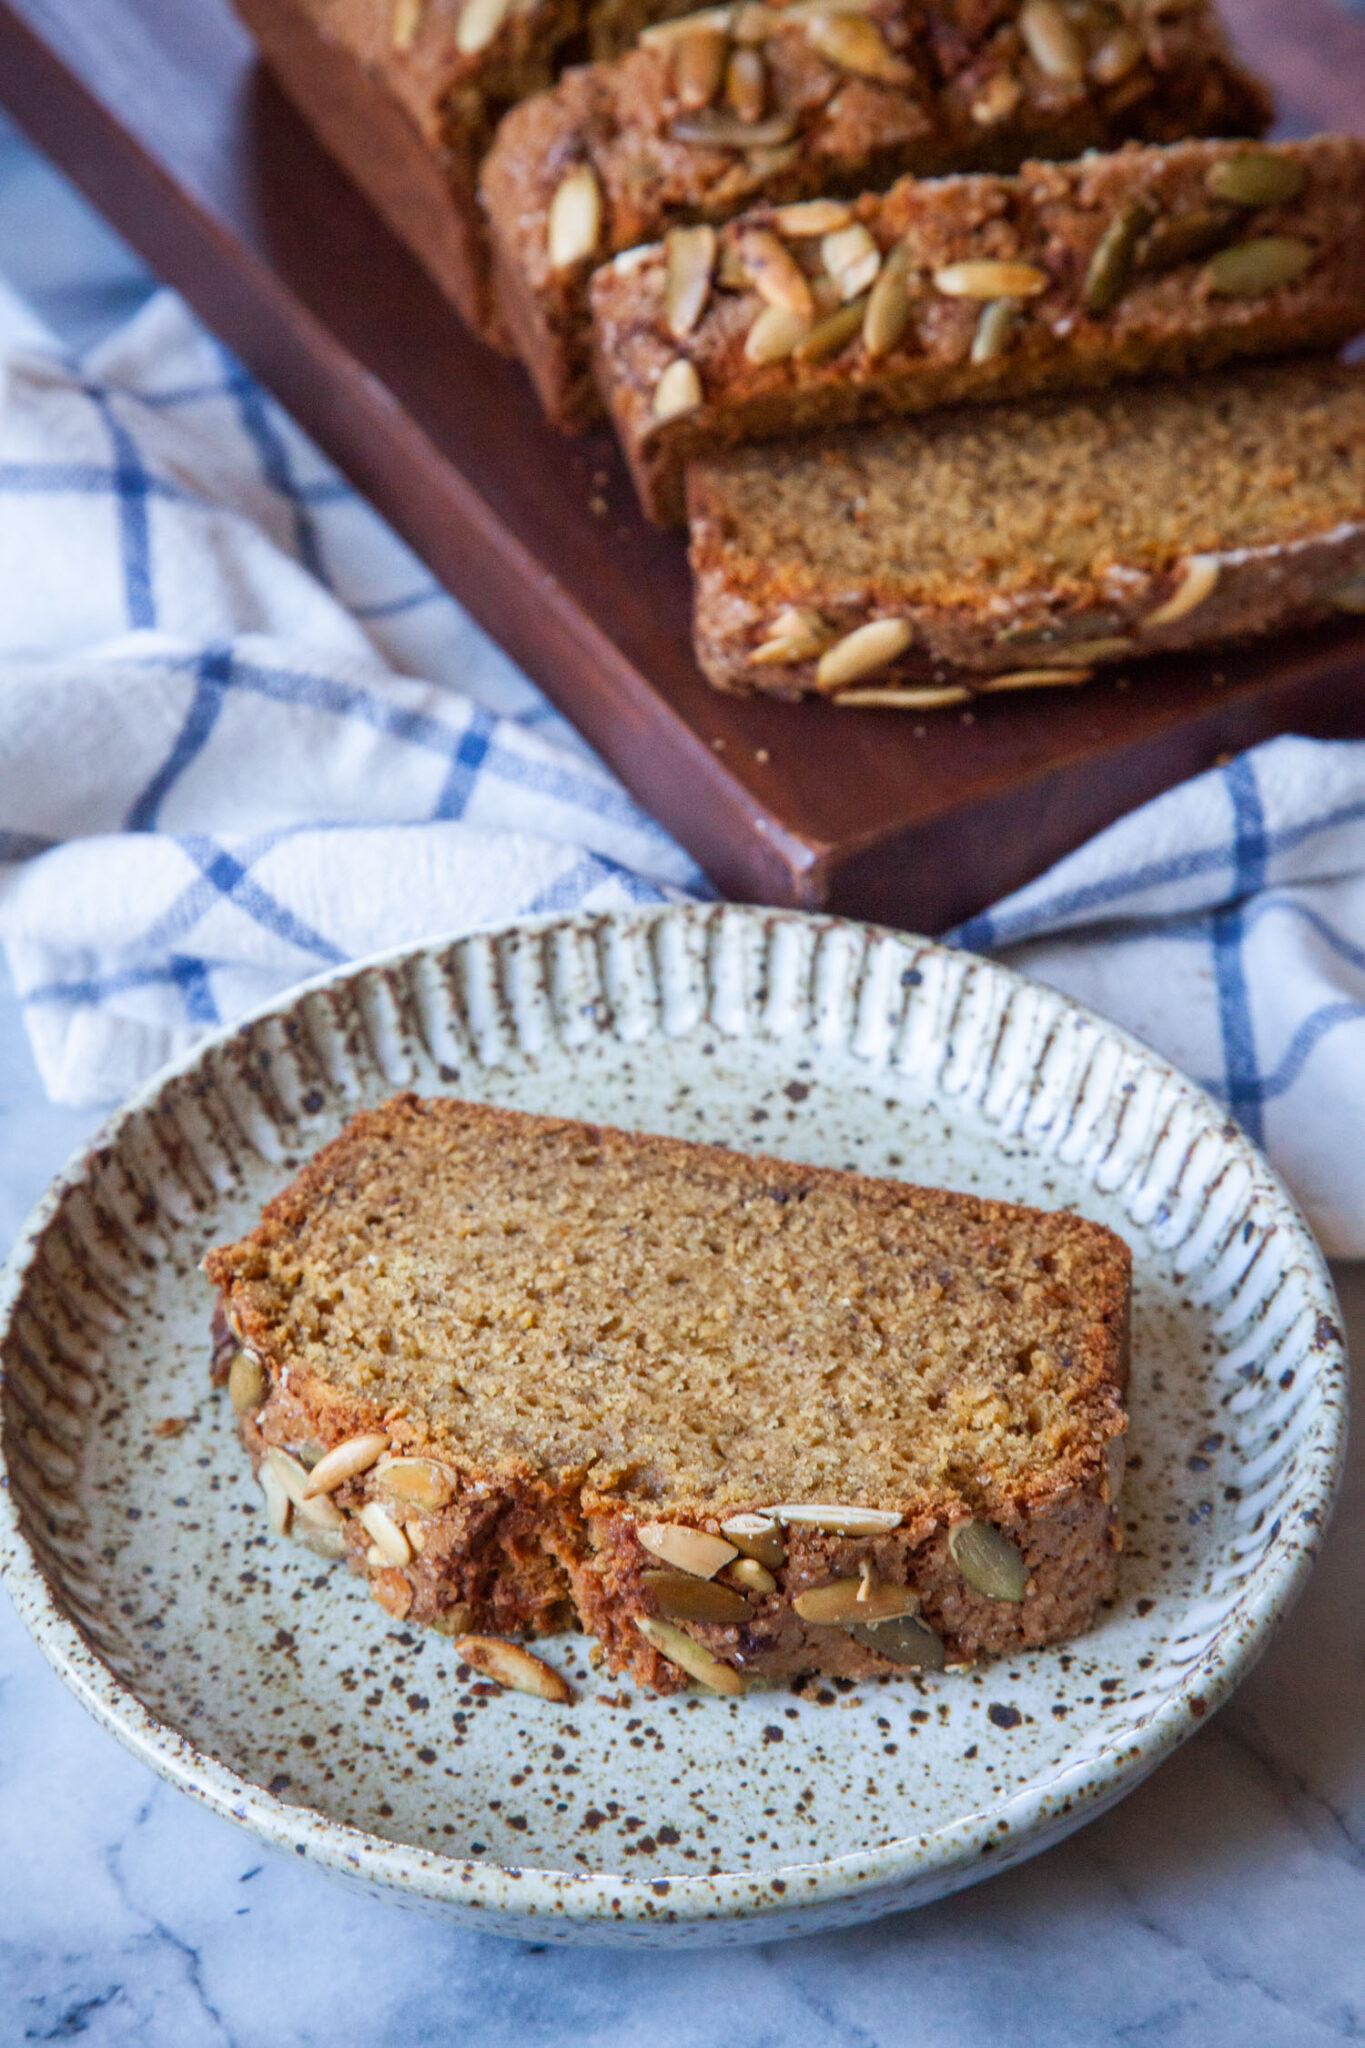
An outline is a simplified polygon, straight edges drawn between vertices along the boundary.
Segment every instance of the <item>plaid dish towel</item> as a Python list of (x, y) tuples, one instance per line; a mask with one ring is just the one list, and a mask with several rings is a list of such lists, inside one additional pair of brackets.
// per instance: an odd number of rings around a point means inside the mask
[[(383, 947), (550, 909), (605, 907), (707, 892), (703, 876), (260, 389), (168, 292), (78, 366), (11, 312), (0, 386), (0, 928), (45, 1087), (72, 1105), (114, 1100), (201, 1033), (318, 970)], [(1365, 745), (1281, 739), (1150, 803), (955, 936), (1004, 956), (1126, 1024), (1216, 1091), (1282, 1167), (1332, 1251), (1365, 1254)]]

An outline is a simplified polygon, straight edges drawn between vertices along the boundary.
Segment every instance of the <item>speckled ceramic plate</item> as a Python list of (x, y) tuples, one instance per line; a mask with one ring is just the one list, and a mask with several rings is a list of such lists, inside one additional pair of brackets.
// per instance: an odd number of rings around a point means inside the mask
[[(6, 1493), (0, 1497), (0, 1553), (8, 1586), (45, 1654), (94, 1714), (165, 1777), (282, 1849), (508, 1934), (668, 1943), (766, 1938), (854, 1921), (934, 1898), (1039, 1850), (1121, 1796), (1227, 1695), (1299, 1588), (1322, 1534), (1344, 1445), (1345, 1376), (1334, 1298), (1321, 1258), (1282, 1186), (1216, 1104), (1128, 1038), (1054, 994), (962, 953), (841, 921), (709, 906), (543, 923), (410, 952), (314, 985), (201, 1048), (122, 1111), (39, 1205), (0, 1282)], [(225, 1403), (207, 1387), (208, 1288), (196, 1268), (208, 1243), (233, 1235), (351, 1111), (405, 1086), (578, 1115), (1085, 1212), (1119, 1229), (1135, 1251), (1133, 1416), (1120, 1599), (1081, 1643), (957, 1674), (659, 1701), (603, 1679), (576, 1638), (551, 1647), (580, 1697), (566, 1710), (472, 1683), (441, 1638), (393, 1624), (352, 1576), (271, 1535)]]

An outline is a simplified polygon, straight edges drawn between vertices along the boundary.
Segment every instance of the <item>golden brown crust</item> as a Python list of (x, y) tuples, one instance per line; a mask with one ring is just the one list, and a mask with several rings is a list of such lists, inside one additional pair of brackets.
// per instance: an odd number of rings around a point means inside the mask
[[(774, 132), (752, 149), (677, 139), (696, 118), (679, 100), (676, 43), (637, 50), (617, 64), (568, 72), (551, 92), (524, 102), (503, 122), (480, 179), (494, 244), (500, 305), (550, 419), (568, 428), (585, 425), (597, 410), (589, 366), (588, 277), (595, 261), (654, 239), (675, 222), (724, 221), (760, 200), (776, 203), (877, 188), (904, 172), (929, 175), (953, 169), (1010, 168), (1032, 154), (1063, 157), (1132, 137), (1161, 142), (1192, 134), (1260, 134), (1271, 112), (1263, 89), (1235, 66), (1211, 8), (1196, 4), (1172, 13), (1155, 3), (1128, 9), (1132, 46), (1120, 74), (1105, 82), (1095, 74), (1105, 35), (1096, 18), (1089, 75), (1070, 81), (1049, 74), (1028, 54), (1011, 5), (909, 5), (906, 0), (870, 0), (857, 19), (881, 38), (886, 76), (862, 75), (832, 58), (811, 10), (735, 9), (729, 22), (761, 56), (767, 79), (764, 120)], [(559, 271), (551, 263), (548, 228), (552, 200), (566, 171), (590, 164), (602, 198), (601, 230), (592, 254)], [(748, 25), (767, 14), (766, 32)]]
[[(803, 1624), (791, 1603), (806, 1587), (870, 1572), (881, 1585), (911, 1588), (954, 1659), (1056, 1639), (1083, 1626), (1113, 1589), (1111, 1446), (1126, 1426), (1123, 1405), (1129, 1256), (1114, 1235), (1069, 1213), (1045, 1213), (664, 1139), (471, 1105), (404, 1097), (361, 1115), (268, 1206), (258, 1227), (237, 1245), (215, 1249), (205, 1262), (237, 1337), (263, 1363), (262, 1397), (243, 1416), (243, 1436), (258, 1463), (269, 1445), (308, 1458), (372, 1433), (388, 1443), (329, 1496), (343, 1514), (350, 1561), (369, 1572), (378, 1599), (418, 1623), (455, 1615), (476, 1630), (550, 1632), (576, 1613), (602, 1639), (610, 1665), (666, 1689), (682, 1681), (636, 1626), (660, 1610), (639, 1528), (653, 1521), (713, 1532), (734, 1512), (763, 1511), (816, 1471), (825, 1489), (813, 1496), (881, 1508), (900, 1525), (869, 1536), (792, 1525), (776, 1586), (747, 1593), (746, 1618), (737, 1625), (686, 1621), (687, 1632), (727, 1666), (772, 1676), (816, 1668), (885, 1670), (887, 1662), (841, 1628)], [(786, 1316), (798, 1351), (804, 1328), (818, 1345), (816, 1381), (838, 1363), (841, 1384), (884, 1355), (879, 1330), (901, 1333), (868, 1385), (881, 1389), (886, 1416), (859, 1454), (850, 1435), (812, 1466), (809, 1438), (822, 1434), (796, 1353), (746, 1365), (737, 1354), (753, 1347), (741, 1314), (721, 1318), (732, 1332), (719, 1354), (731, 1410), (709, 1394), (693, 1415), (680, 1407), (670, 1364), (673, 1330), (661, 1328), (642, 1274), (667, 1268), (684, 1363), (697, 1364), (706, 1323), (697, 1319), (751, 1293)], [(497, 1249), (531, 1237), (526, 1269), (542, 1272), (548, 1289), (553, 1250), (597, 1260), (559, 1335), (500, 1390), (496, 1415), (477, 1415), (476, 1352), (495, 1376), (499, 1326), (528, 1327), (512, 1254)], [(1030, 1581), (1021, 1602), (972, 1592), (948, 1548), (949, 1531), (966, 1520), (986, 1519), (1024, 1554)], [(738, 1267), (739, 1292), (689, 1301), (685, 1248), (704, 1239), (726, 1246), (726, 1270)], [(358, 1514), (369, 1502), (407, 1519), (409, 1558), (372, 1550)], [(706, 1447), (729, 1427), (736, 1445), (754, 1428), (769, 1430), (771, 1470), (748, 1472), (738, 1448), (716, 1461)], [(388, 1459), (408, 1457), (439, 1477), (427, 1499), (396, 1502)], [(450, 1349), (437, 1355), (428, 1323), (399, 1321), (408, 1297), (440, 1297)], [(795, 1256), (808, 1276), (789, 1301), (772, 1296), (773, 1257)], [(603, 1330), (624, 1317), (631, 1369), (612, 1363)], [(372, 1354), (357, 1360), (349, 1339), (365, 1311)], [(597, 1456), (571, 1412), (576, 1398), (600, 1434)], [(406, 1196), (416, 1231), (396, 1230), (391, 1205)], [(930, 1460), (919, 1480), (902, 1471), (907, 1446)], [(407, 1338), (424, 1328), (421, 1362), (399, 1362)], [(825, 1271), (817, 1286), (809, 1278), (812, 1244), (825, 1245)], [(477, 1271), (477, 1318), (457, 1269)], [(886, 1295), (878, 1274), (905, 1275), (901, 1295)], [(795, 1438), (772, 1432), (799, 1405)], [(878, 1396), (859, 1396), (855, 1413), (871, 1421)], [(518, 1412), (520, 1455), (506, 1429), (509, 1408)], [(617, 1410), (636, 1456), (622, 1458)], [(585, 1340), (601, 1362), (573, 1361)], [(450, 1243), (430, 1246), (449, 1217)], [(650, 1398), (666, 1388), (660, 1424)], [(407, 1265), (409, 1244), (432, 1255)]]
[[(691, 466), (689, 484), (697, 657), (717, 688), (792, 696), (822, 688), (858, 703), (861, 690), (903, 691), (905, 706), (961, 703), (999, 679), (1084, 680), (1102, 665), (1323, 620), (1365, 600), (1365, 372), (1319, 358), (1019, 405), (963, 408), (786, 448), (748, 448)], [(861, 674), (821, 683), (824, 654), (873, 620), (904, 621), (904, 644)], [(754, 658), (777, 639), (793, 658)], [(794, 611), (803, 614), (802, 633), (780, 642)]]
[[(1017, 175), (902, 181), (888, 193), (852, 202), (845, 232), (863, 230), (872, 264), (904, 266), (896, 329), (870, 338), (866, 313), (830, 353), (810, 362), (799, 351), (755, 365), (745, 351), (765, 301), (745, 280), (740, 255), (754, 233), (782, 233), (782, 214), (760, 207), (721, 231), (715, 281), (702, 317), (681, 342), (668, 330), (665, 250), (602, 267), (591, 282), (596, 373), (648, 514), (665, 524), (683, 518), (683, 467), (691, 458), (741, 443), (833, 428), (968, 400), (986, 402), (1050, 390), (1095, 387), (1146, 372), (1186, 373), (1245, 357), (1339, 344), (1365, 328), (1365, 143), (1354, 137), (1325, 136), (1271, 147), (1194, 141), (1163, 148), (1130, 147), (1073, 163), (1028, 162)], [(1269, 237), (1292, 238), (1303, 246), (1305, 268), (1284, 284), (1242, 297), (1217, 290), (1217, 252)], [(1008, 300), (1008, 316), (989, 350), (978, 344), (988, 293), (957, 297), (936, 283), (981, 260), (1028, 265), (1037, 293)], [(1218, 200), (1219, 181), (1250, 161), (1300, 186), (1289, 198), (1256, 206)], [(1127, 217), (1133, 220), (1132, 255), (1117, 293), (1089, 300), (1097, 248)], [(680, 417), (658, 421), (653, 407), (661, 376), (681, 356), (695, 368), (702, 402)], [(822, 260), (822, 237), (805, 235), (786, 243), (834, 308), (840, 298)], [(1204, 230), (1181, 261), (1171, 230)], [(867, 299), (870, 278), (842, 297)]]

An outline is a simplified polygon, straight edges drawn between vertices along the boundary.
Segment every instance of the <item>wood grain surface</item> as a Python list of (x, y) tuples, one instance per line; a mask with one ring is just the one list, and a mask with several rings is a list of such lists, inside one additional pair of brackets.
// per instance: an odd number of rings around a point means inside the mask
[[(1212, 657), (1164, 658), (1074, 691), (984, 703), (970, 714), (859, 713), (721, 697), (703, 682), (689, 652), (689, 585), (681, 537), (647, 527), (606, 434), (566, 441), (542, 424), (522, 372), (468, 335), (435, 285), (320, 145), (265, 68), (224, 0), (0, 0), (0, 102), (256, 372), (506, 650), (531, 674), (731, 897), (851, 913), (938, 932), (1021, 883), (1136, 803), (1275, 731), (1365, 735), (1365, 632), (1359, 621)], [(1227, 10), (1245, 55), (1277, 86), (1285, 130), (1365, 126), (1365, 19), (1328, 0), (1229, 0)], [(425, 203), (419, 190), (376, 195), (387, 214)]]

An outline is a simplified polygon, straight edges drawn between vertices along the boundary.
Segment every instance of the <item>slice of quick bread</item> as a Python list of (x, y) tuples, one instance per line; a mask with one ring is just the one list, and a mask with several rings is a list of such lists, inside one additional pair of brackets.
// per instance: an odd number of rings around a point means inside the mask
[(1271, 108), (1263, 88), (1235, 64), (1215, 11), (1205, 0), (1130, 0), (1123, 12), (1102, 5), (1063, 7), (1047, 0), (792, 0), (786, 7), (739, 0), (645, 29), (639, 48), (616, 62), (569, 70), (550, 91), (525, 100), (505, 117), (483, 166), (480, 190), (489, 219), (498, 306), (549, 417), (562, 427), (582, 426), (599, 410), (590, 372), (588, 277), (595, 264), (686, 223), (720, 223), (763, 200), (773, 204), (878, 189), (900, 174), (1011, 168), (1029, 156), (1066, 157), (1134, 137), (1158, 143), (1189, 135), (1255, 135), (1265, 127)]
[(1365, 368), (1311, 358), (1018, 404), (968, 406), (786, 446), (758, 445), (690, 465), (689, 486), (697, 659), (717, 688), (792, 696), (815, 691), (846, 707), (933, 709), (982, 693), (1085, 682), (1100, 666), (1365, 611)]
[(369, 1574), (374, 1595), (393, 1616), (457, 1633), (546, 1634), (579, 1623), (600, 1638), (609, 1665), (667, 1692), (696, 1677), (720, 1692), (812, 1670), (857, 1676), (1053, 1642), (1087, 1627), (1115, 1582), (1128, 1342), (1130, 1253), (1113, 1232), (1081, 1218), (596, 1126), (409, 1094), (358, 1116), (267, 1207), (257, 1228), (204, 1261), (230, 1335), (220, 1365), (276, 1521)]
[(1134, 375), (1209, 369), (1232, 359), (1335, 346), (1365, 329), (1365, 140), (1330, 135), (1276, 146), (1198, 141), (1090, 155), (1070, 163), (1029, 162), (1016, 174), (902, 180), (884, 195), (751, 210), (716, 232), (683, 228), (600, 269), (591, 282), (597, 374), (647, 513), (658, 521), (682, 520), (684, 464), (695, 454), (956, 403), (1107, 384)]

